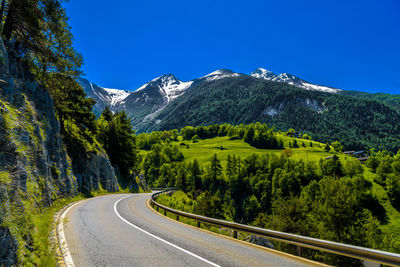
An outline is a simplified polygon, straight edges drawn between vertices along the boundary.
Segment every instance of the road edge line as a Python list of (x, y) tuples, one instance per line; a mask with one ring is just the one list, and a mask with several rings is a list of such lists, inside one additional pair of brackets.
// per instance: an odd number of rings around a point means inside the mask
[(75, 202), (71, 203), (66, 206), (61, 210), (57, 216), (56, 223), (56, 233), (58, 249), (59, 255), (62, 260), (63, 261), (59, 264), (62, 266), (71, 267), (75, 267), (75, 265), (70, 252), (68, 248), (65, 236), (64, 229), (64, 221), (66, 213), (73, 207), (78, 204), (86, 200), (86, 199)]

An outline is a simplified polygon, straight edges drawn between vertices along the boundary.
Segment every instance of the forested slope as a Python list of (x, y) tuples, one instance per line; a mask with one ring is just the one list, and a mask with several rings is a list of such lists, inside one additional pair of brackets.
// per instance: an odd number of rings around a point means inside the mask
[(200, 83), (196, 86), (191, 87), (185, 94), (165, 108), (162, 112), (146, 125), (146, 130), (170, 129), (179, 128), (189, 125), (197, 126), (218, 123), (246, 124), (253, 122), (263, 122), (284, 131), (292, 128), (312, 135), (314, 139), (323, 142), (331, 142), (338, 140), (348, 149), (363, 149), (370, 148), (396, 150), (400, 147), (400, 126), (397, 122), (400, 118), (400, 113), (394, 108), (379, 101), (368, 99), (359, 99), (352, 97), (335, 94), (300, 89), (287, 84), (261, 80), (246, 76), (238, 76), (207, 83)]
[[(288, 137), (290, 133), (279, 133), (271, 131), (264, 125), (258, 123), (244, 126), (220, 125), (213, 125), (206, 127), (186, 127), (180, 130), (180, 137), (177, 131), (154, 132), (137, 136), (138, 146), (143, 149), (141, 168), (151, 185), (158, 187), (177, 187), (182, 191), (159, 200), (164, 204), (177, 209), (206, 216), (302, 235), (388, 251), (399, 252), (400, 237), (398, 233), (400, 216), (398, 204), (400, 197), (400, 152), (395, 155), (388, 152), (371, 152), (372, 157), (363, 165), (355, 158), (342, 153), (340, 144), (336, 142), (329, 145), (311, 141), (306, 134), (301, 138)], [(361, 264), (358, 260), (304, 249), (303, 256), (330, 264), (341, 266), (357, 266)], [(273, 141), (261, 149), (254, 149), (254, 140), (262, 140), (261, 134), (266, 132), (265, 141), (272, 137), (285, 149), (276, 150)], [(296, 247), (277, 243), (274, 246), (287, 252), (296, 253)], [(243, 143), (251, 145), (246, 147)]]

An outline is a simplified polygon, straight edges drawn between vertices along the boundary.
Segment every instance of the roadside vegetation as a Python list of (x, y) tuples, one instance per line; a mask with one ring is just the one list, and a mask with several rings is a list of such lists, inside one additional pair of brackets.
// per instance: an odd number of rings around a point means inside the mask
[[(176, 209), (202, 215), (296, 234), (389, 251), (399, 252), (398, 222), (400, 214), (396, 205), (398, 198), (398, 165), (400, 154), (394, 155), (389, 152), (371, 152), (371, 157), (365, 164), (361, 164), (356, 158), (342, 154), (342, 145), (338, 142), (327, 144), (312, 141), (310, 136), (306, 135), (297, 138), (291, 137), (294, 131), (284, 132), (273, 132), (273, 136), (282, 147), (278, 149), (256, 148), (238, 136), (221, 133), (207, 135), (197, 138), (195, 128), (191, 128), (192, 135), (187, 135), (184, 131), (156, 132), (138, 135), (137, 140), (144, 163), (141, 168), (150, 184), (156, 187), (168, 187), (175, 186), (181, 189), (170, 197), (162, 195), (159, 199), (160, 203)], [(305, 248), (303, 255), (312, 259), (336, 265), (359, 264), (359, 261)], [(296, 253), (295, 246), (275, 243), (277, 248), (292, 253)], [(224, 128), (248, 129), (260, 127), (260, 123), (244, 126), (220, 126)], [(210, 130), (218, 126), (209, 126)]]
[[(314, 237), (368, 247), (399, 252), (400, 242), (400, 155), (389, 152), (371, 152), (371, 157), (364, 166), (357, 160), (342, 154), (342, 145), (338, 142), (330, 142), (341, 137), (346, 147), (372, 146), (382, 142), (382, 147), (393, 150), (398, 147), (398, 115), (386, 106), (364, 100), (357, 101), (358, 107), (350, 99), (322, 96), (317, 99), (325, 99), (334, 113), (323, 112), (324, 120), (313, 129), (317, 117), (312, 117), (302, 108), (295, 105), (287, 117), (289, 121), (273, 121), (282, 129), (287, 129), (288, 125), (317, 134), (317, 140), (329, 140), (329, 144), (316, 142), (307, 134), (300, 135), (293, 129), (283, 133), (262, 123), (233, 125), (227, 124), (192, 127), (136, 135), (125, 112), (113, 114), (106, 108), (97, 120), (92, 111), (94, 100), (88, 99), (75, 78), (81, 76), (82, 56), (75, 50), (67, 16), (60, 0), (4, 0), (0, 9), (0, 28), (2, 40), (21, 68), (27, 68), (21, 74), (28, 74), (29, 82), (37, 83), (50, 93), (61, 136), (72, 166), (78, 165), (95, 154), (107, 154), (116, 171), (121, 186), (120, 191), (128, 191), (128, 185), (137, 182), (138, 177), (144, 178), (151, 187), (178, 187), (181, 191), (169, 198), (159, 198), (162, 202), (172, 207), (207, 216)], [(84, 192), (80, 187), (69, 193), (61, 194), (59, 188), (52, 188), (44, 177), (32, 175), (35, 162), (32, 156), (39, 151), (40, 136), (43, 142), (47, 137), (43, 129), (49, 127), (47, 119), (40, 120), (28, 100), (23, 112), (1, 98), (2, 113), (3, 141), (15, 145), (17, 154), (26, 162), (26, 184), (20, 185), (16, 175), (7, 170), (11, 166), (0, 166), (0, 226), (18, 241), (16, 264), (23, 266), (56, 266), (54, 247), (49, 240), (54, 213), (68, 203), (90, 196), (107, 193), (105, 190)], [(303, 254), (310, 258), (338, 265), (358, 264), (359, 262), (306, 249)], [(188, 107), (181, 112), (203, 120), (195, 123), (213, 123), (209, 107), (202, 106), (195, 110), (190, 102), (181, 102)], [(221, 101), (211, 112), (221, 114), (244, 114), (245, 104), (232, 101), (231, 107), (243, 108), (236, 111)], [(21, 128), (27, 131), (27, 137), (33, 137), (33, 145), (28, 146), (21, 139)], [(48, 166), (54, 180), (59, 180), (59, 169), (55, 166)], [(287, 90), (278, 90), (277, 100), (288, 99)], [(367, 136), (359, 140), (359, 132), (352, 131), (355, 122), (361, 132), (366, 132)], [(311, 91), (292, 89), (291, 96), (305, 93), (311, 96)], [(362, 119), (368, 115), (375, 119), (373, 124), (367, 126)], [(348, 120), (349, 114), (361, 114), (366, 114), (358, 120)], [(294, 247), (278, 244), (278, 249), (293, 252)], [(381, 120), (380, 114), (394, 114)], [(257, 118), (247, 117), (245, 121), (257, 121)], [(387, 132), (379, 133), (384, 125)], [(259, 99), (263, 103), (273, 100)], [(264, 91), (263, 98), (270, 97)], [(346, 107), (346, 113), (338, 107)], [(27, 99), (22, 95), (22, 104)], [(3, 64), (7, 60), (1, 57)], [(85, 195), (78, 195), (79, 190)], [(220, 90), (230, 86), (224, 85)]]

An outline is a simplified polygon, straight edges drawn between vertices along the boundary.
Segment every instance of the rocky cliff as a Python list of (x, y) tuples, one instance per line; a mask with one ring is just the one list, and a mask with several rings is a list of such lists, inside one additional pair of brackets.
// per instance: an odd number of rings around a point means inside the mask
[(114, 169), (111, 165), (106, 154), (101, 152), (97, 155), (92, 154), (80, 159), (69, 159), (60, 134), (60, 126), (55, 116), (53, 102), (49, 93), (39, 86), (25, 66), (12, 51), (8, 51), (0, 40), (0, 266), (9, 266), (17, 263), (18, 240), (23, 240), (24, 246), (30, 249), (30, 235), (17, 237), (19, 229), (13, 229), (11, 225), (25, 213), (36, 207), (49, 206), (57, 198), (75, 195), (81, 191), (97, 190), (100, 186), (109, 191), (118, 191), (118, 185)]

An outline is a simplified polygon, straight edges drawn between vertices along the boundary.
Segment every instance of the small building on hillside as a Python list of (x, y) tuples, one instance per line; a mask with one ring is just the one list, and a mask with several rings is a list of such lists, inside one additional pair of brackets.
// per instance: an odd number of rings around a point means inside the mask
[(363, 150), (359, 151), (347, 151), (343, 152), (344, 154), (355, 157), (356, 158), (360, 161), (362, 162), (366, 161), (369, 157), (369, 152), (366, 150)]

